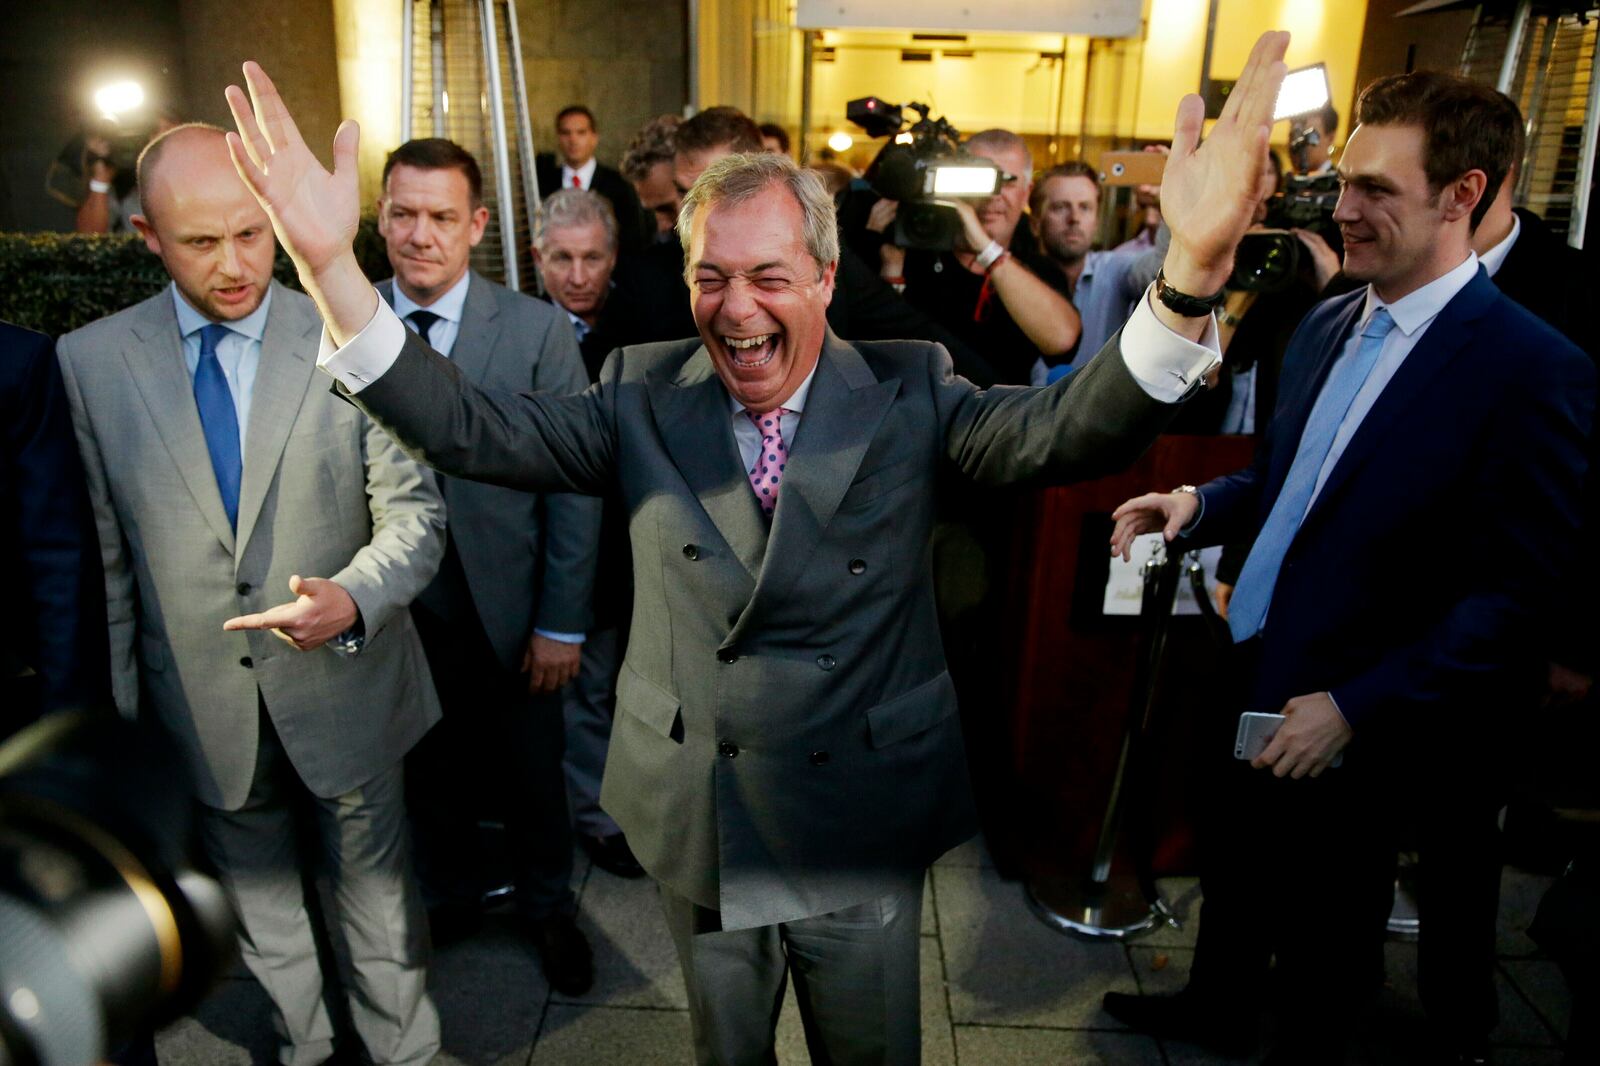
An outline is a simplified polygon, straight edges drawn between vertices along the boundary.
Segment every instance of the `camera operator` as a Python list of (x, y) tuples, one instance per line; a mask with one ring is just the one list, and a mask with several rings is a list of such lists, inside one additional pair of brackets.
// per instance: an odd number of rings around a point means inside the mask
[[(119, 149), (115, 129), (102, 129), (85, 137), (80, 170), (85, 182), (81, 200), (78, 205), (74, 229), (78, 233), (135, 233), (131, 219), (141, 211), (134, 161), (141, 141), (137, 139)], [(153, 140), (182, 122), (175, 113), (163, 109), (148, 140)]]
[[(1333, 140), (1339, 127), (1339, 112), (1329, 103), (1320, 110), (1295, 120), (1291, 124), (1291, 159), (1295, 172), (1303, 177), (1332, 173)], [(1307, 137), (1306, 133), (1313, 133), (1315, 137)]]
[[(975, 134), (965, 144), (966, 152), (1000, 167), (1002, 183), (997, 193), (975, 206), (964, 200), (950, 201), (962, 221), (956, 249), (946, 252), (907, 250), (885, 241), (880, 251), (882, 276), (889, 284), (903, 284), (905, 298), (975, 348), (995, 367), (1000, 383), (1029, 385), (1035, 360), (1057, 363), (1071, 352), (1080, 335), (1080, 317), (1065, 295), (1042, 279), (1049, 267), (1034, 250), (1031, 230), (1020, 225), (1032, 185), (1032, 156), (1023, 138), (1009, 131), (994, 129)], [(868, 227), (885, 231), (899, 207), (892, 201), (880, 201), (869, 216)]]

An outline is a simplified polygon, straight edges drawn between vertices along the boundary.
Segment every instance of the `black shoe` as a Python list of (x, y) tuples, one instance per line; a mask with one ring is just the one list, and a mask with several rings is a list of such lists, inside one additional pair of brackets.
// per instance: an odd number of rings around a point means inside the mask
[(1102, 1006), (1109, 1015), (1138, 1032), (1197, 1044), (1227, 1055), (1241, 1056), (1253, 1053), (1257, 1046), (1257, 1031), (1233, 1012), (1220, 1012), (1188, 991), (1166, 996), (1145, 996), (1114, 992), (1105, 993)]
[(608, 836), (597, 836), (586, 834), (579, 834), (580, 843), (595, 865), (619, 877), (631, 879), (643, 876), (645, 872), (632, 852), (623, 833), (619, 832)]
[(539, 956), (545, 976), (554, 990), (566, 996), (579, 996), (589, 991), (593, 983), (593, 965), (591, 947), (571, 915), (554, 914), (541, 918), (525, 919), (527, 934)]
[(452, 902), (437, 905), (427, 911), (432, 943), (435, 948), (440, 948), (469, 939), (481, 930), (483, 919), (481, 910), (476, 904)]

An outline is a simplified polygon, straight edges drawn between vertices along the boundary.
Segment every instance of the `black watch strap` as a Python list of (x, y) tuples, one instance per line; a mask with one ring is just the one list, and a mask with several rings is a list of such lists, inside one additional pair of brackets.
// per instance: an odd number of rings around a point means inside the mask
[(1164, 269), (1158, 272), (1155, 282), (1157, 299), (1170, 310), (1181, 316), (1194, 318), (1207, 317), (1224, 304), (1226, 297), (1225, 288), (1208, 297), (1199, 297), (1185, 293), (1171, 286), (1164, 278)]

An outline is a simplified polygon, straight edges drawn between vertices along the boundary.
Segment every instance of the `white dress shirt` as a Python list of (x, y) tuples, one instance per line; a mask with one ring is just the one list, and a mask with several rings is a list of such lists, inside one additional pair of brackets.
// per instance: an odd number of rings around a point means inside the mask
[[(1153, 284), (1137, 305), (1124, 328), (1120, 344), (1124, 364), (1146, 394), (1160, 402), (1174, 403), (1186, 396), (1193, 382), (1222, 361), (1214, 319), (1208, 320), (1200, 342), (1192, 342), (1168, 329), (1156, 316), (1151, 306)], [(388, 371), (404, 346), (405, 328), (393, 308), (380, 299), (373, 317), (357, 336), (342, 348), (336, 347), (324, 327), (317, 365), (355, 394)]]
[(1480, 260), (1471, 252), (1459, 266), (1391, 304), (1385, 304), (1369, 284), (1362, 314), (1337, 358), (1352, 359), (1362, 340), (1361, 332), (1377, 309), (1386, 307), (1396, 325), (1385, 338), (1376, 363), (1345, 414), (1320, 470), (1306, 509), (1308, 513), (1342, 454), (1383, 391), (1441, 311), (1477, 274)]
[(1482, 255), (1480, 261), (1490, 276), (1494, 277), (1500, 270), (1520, 234), (1521, 225), (1519, 216), (1513, 214), (1513, 227), (1508, 235)]
[(566, 189), (574, 188), (574, 176), (578, 178), (582, 189), (586, 190), (590, 189), (597, 166), (597, 161), (596, 157), (591, 157), (588, 161), (576, 170), (564, 163), (561, 170), (561, 188)]
[[(256, 310), (243, 319), (218, 323), (227, 327), (231, 332), (218, 342), (216, 353), (231, 394), (236, 415), (242, 459), (254, 387), (261, 353), (262, 341), (271, 303), (272, 291), (269, 285), (265, 296)], [(192, 383), (198, 366), (201, 349), (201, 329), (214, 321), (191, 306), (173, 283), (171, 287), (180, 333), (185, 364)]]
[(393, 285), (394, 313), (404, 321), (413, 311), (424, 310), (441, 317), (431, 326), (428, 339), (430, 346), (446, 357), (450, 356), (459, 330), (471, 276), (470, 269), (454, 285), (431, 304), (425, 307), (414, 302), (402, 290), (397, 280)]
[[(733, 432), (746, 473), (753, 473), (761, 452), (762, 434), (748, 414), (746, 407), (729, 395)], [(788, 413), (779, 416), (779, 432), (786, 447), (791, 447), (794, 439), (816, 370), (815, 366), (789, 397), (777, 405)]]

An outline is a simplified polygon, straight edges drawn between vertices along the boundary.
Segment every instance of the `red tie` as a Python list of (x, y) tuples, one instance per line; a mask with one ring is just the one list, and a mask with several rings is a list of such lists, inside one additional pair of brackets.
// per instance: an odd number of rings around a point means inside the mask
[(578, 174), (574, 173), (572, 180), (573, 188), (579, 189), (583, 188), (581, 178)]

